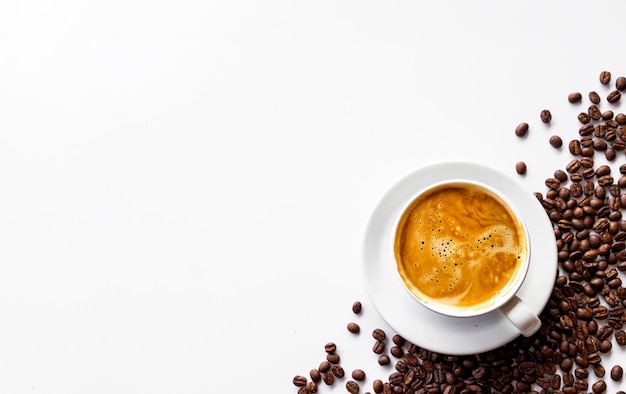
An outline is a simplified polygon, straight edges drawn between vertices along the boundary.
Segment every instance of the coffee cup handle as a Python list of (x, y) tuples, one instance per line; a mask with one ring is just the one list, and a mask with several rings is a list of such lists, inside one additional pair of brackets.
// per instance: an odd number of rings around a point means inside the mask
[(512, 296), (514, 297), (499, 309), (504, 315), (526, 338), (538, 331), (542, 324), (538, 316), (520, 299), (516, 296)]

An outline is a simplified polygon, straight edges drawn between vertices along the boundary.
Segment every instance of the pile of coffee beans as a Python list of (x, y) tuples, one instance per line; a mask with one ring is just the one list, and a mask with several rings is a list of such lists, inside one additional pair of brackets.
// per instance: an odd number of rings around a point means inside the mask
[[(316, 393), (320, 386), (342, 384), (348, 393), (445, 393), (555, 393), (606, 392), (608, 379), (621, 383), (624, 369), (619, 365), (605, 365), (604, 358), (616, 346), (626, 348), (626, 289), (621, 278), (626, 270), (626, 219), (621, 216), (626, 207), (626, 115), (618, 111), (622, 93), (626, 88), (626, 78), (621, 76), (613, 81), (610, 71), (602, 71), (599, 77), (599, 84), (611, 87), (604, 98), (595, 91), (588, 92), (589, 106), (577, 116), (581, 126), (567, 145), (572, 159), (545, 181), (545, 191), (534, 193), (552, 223), (558, 252), (558, 272), (550, 299), (541, 314), (542, 326), (532, 337), (519, 337), (506, 345), (481, 354), (462, 356), (439, 354), (413, 344), (396, 334), (389, 335), (379, 328), (371, 329), (371, 352), (381, 366), (392, 364), (394, 370), (384, 379), (376, 378), (370, 385), (364, 386), (366, 372), (357, 368), (346, 376), (336, 344), (331, 342), (324, 346), (325, 359), (306, 376), (298, 375), (293, 378), (298, 394)], [(530, 127), (526, 121), (515, 127), (515, 136), (522, 138), (527, 137)], [(579, 92), (573, 92), (566, 97), (570, 103), (580, 105), (586, 96)], [(541, 123), (550, 123), (553, 115), (547, 108), (538, 113)], [(354, 322), (349, 322), (346, 329), (356, 335), (366, 330)], [(554, 148), (562, 148), (563, 139), (555, 135), (548, 140)], [(516, 173), (525, 174), (528, 166), (522, 160), (515, 165)], [(353, 314), (360, 314), (363, 306), (357, 300), (352, 307)]]

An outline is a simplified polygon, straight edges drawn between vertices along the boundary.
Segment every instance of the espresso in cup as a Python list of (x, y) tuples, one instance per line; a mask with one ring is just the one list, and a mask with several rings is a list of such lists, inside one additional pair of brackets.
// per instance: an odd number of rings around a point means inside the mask
[(407, 289), (422, 303), (435, 311), (458, 316), (484, 313), (499, 306), (512, 296), (523, 280), (528, 264), (529, 247), (525, 227), (513, 210), (502, 198), (493, 191), (477, 183), (457, 181), (434, 186), (419, 194), (407, 207), (400, 218), (395, 234), (394, 251), (399, 275)]

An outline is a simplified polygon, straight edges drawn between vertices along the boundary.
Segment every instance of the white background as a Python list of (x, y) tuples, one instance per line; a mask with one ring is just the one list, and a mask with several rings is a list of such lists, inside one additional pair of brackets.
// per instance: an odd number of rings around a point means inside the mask
[[(369, 333), (378, 326), (392, 332), (368, 301), (360, 273), (362, 239), (368, 217), (387, 188), (406, 173), (433, 161), (468, 158), (500, 169), (523, 182), (529, 193), (546, 190), (542, 181), (571, 160), (566, 149), (556, 150), (548, 144), (549, 135), (560, 134), (566, 142), (577, 136), (577, 115), (589, 102), (573, 107), (565, 99), (572, 90), (608, 92), (597, 80), (602, 69), (626, 76), (624, 3), (617, 1), (496, 2), (338, 1), (3, 1), (0, 16), (0, 393), (169, 393), (296, 392), (291, 379), (320, 364), (325, 342), (336, 341), (346, 370), (362, 367), (368, 373), (367, 390), (375, 378), (386, 379), (390, 371), (376, 365)], [(532, 126), (527, 139), (515, 138), (514, 127), (524, 120)], [(363, 326), (361, 336), (348, 335), (345, 326), (353, 319)], [(539, 112), (546, 107), (554, 114), (550, 128), (539, 122)], [(626, 364), (625, 354), (615, 351), (603, 365)], [(520, 178), (513, 169), (518, 159), (528, 162), (528, 175)], [(355, 300), (363, 301), (364, 313), (355, 318), (350, 307)], [(343, 383), (319, 392), (346, 392)]]

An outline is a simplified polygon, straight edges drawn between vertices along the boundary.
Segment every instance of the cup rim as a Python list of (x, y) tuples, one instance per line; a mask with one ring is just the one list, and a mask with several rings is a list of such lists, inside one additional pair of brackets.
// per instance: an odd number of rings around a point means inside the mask
[[(396, 265), (395, 269), (396, 277), (408, 294), (416, 301), (426, 308), (441, 315), (452, 317), (474, 317), (486, 314), (500, 308), (508, 303), (517, 293), (524, 282), (530, 266), (530, 256), (531, 252), (530, 237), (527, 225), (519, 210), (511, 200), (505, 194), (494, 187), (483, 182), (465, 178), (453, 178), (432, 183), (420, 189), (404, 202), (393, 223), (393, 232), (391, 250), (393, 263)], [(400, 274), (397, 260), (395, 254), (395, 242), (397, 235), (399, 223), (408, 208), (417, 197), (435, 188), (452, 184), (469, 184), (481, 187), (489, 191), (501, 199), (504, 204), (511, 210), (521, 225), (526, 241), (526, 255), (518, 272), (514, 281), (510, 281), (507, 285), (505, 294), (498, 294), (492, 298), (493, 302), (478, 308), (452, 308), (444, 304), (433, 301), (429, 302), (418, 297), (409, 287), (402, 278)]]

